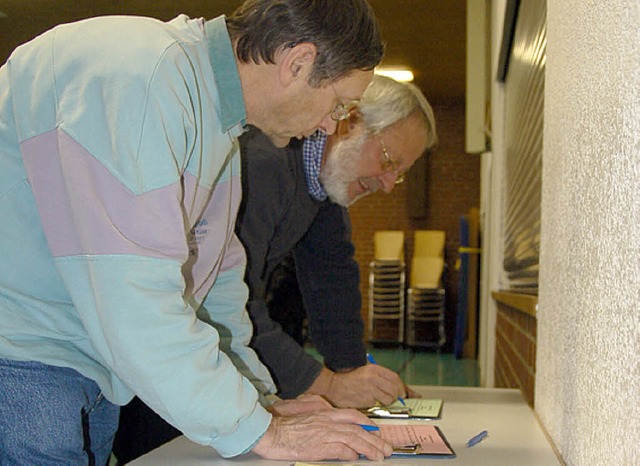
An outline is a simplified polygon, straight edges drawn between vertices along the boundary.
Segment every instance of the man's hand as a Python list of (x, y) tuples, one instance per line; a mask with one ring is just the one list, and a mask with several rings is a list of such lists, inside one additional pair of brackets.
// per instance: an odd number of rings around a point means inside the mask
[(315, 413), (291, 416), (273, 416), (272, 421), (267, 431), (253, 449), (253, 452), (266, 459), (304, 461), (341, 460), (348, 461), (356, 460), (360, 454), (371, 460), (380, 461), (392, 453), (392, 446), (376, 434), (366, 431), (356, 424), (373, 424), (368, 418), (358, 411), (342, 409), (330, 409)]
[(405, 387), (406, 397), (409, 398), (422, 398), (422, 395), (419, 393), (413, 390), (408, 386), (405, 383)]
[(405, 397), (407, 393), (405, 385), (396, 373), (380, 365), (368, 364), (348, 372), (342, 372), (336, 373), (324, 368), (306, 393), (317, 394), (325, 397), (336, 407), (368, 408), (379, 402), (384, 405), (390, 404), (400, 397)]

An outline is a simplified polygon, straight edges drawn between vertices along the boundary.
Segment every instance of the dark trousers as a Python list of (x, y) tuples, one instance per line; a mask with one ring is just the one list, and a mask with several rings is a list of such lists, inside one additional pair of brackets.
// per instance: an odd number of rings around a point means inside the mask
[(112, 450), (118, 461), (118, 465), (123, 465), (139, 457), (181, 435), (181, 432), (166, 422), (136, 396), (131, 402), (121, 408), (118, 429), (114, 441)]

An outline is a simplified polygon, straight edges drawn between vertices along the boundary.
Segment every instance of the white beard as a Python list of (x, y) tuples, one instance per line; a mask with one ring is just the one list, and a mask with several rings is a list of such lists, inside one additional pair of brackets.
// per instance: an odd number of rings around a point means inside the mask
[(327, 155), (319, 177), (323, 187), (332, 201), (342, 206), (347, 207), (364, 195), (368, 194), (367, 192), (354, 199), (350, 199), (349, 194), (349, 187), (352, 182), (358, 179), (357, 170), (363, 156), (362, 151), (363, 146), (367, 138), (367, 134), (364, 133), (354, 137), (343, 139), (337, 143)]

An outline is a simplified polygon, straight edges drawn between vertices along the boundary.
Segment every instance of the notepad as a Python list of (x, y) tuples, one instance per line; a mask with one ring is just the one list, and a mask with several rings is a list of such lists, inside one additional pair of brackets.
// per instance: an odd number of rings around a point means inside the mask
[(429, 456), (441, 458), (454, 458), (456, 455), (441, 430), (436, 426), (430, 424), (414, 425), (385, 424), (380, 426), (380, 435), (386, 440), (394, 446), (393, 456)]
[(438, 399), (406, 398), (403, 406), (398, 400), (391, 405), (383, 406), (377, 406), (367, 409), (365, 413), (372, 418), (399, 419), (436, 419), (440, 418), (443, 404), (443, 399)]

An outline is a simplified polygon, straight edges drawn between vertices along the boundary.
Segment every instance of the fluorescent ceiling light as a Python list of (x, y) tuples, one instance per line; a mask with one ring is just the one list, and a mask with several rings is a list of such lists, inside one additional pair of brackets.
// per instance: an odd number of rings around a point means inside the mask
[(407, 68), (375, 67), (375, 74), (389, 77), (401, 82), (409, 82), (413, 81), (414, 77), (412, 71)]

